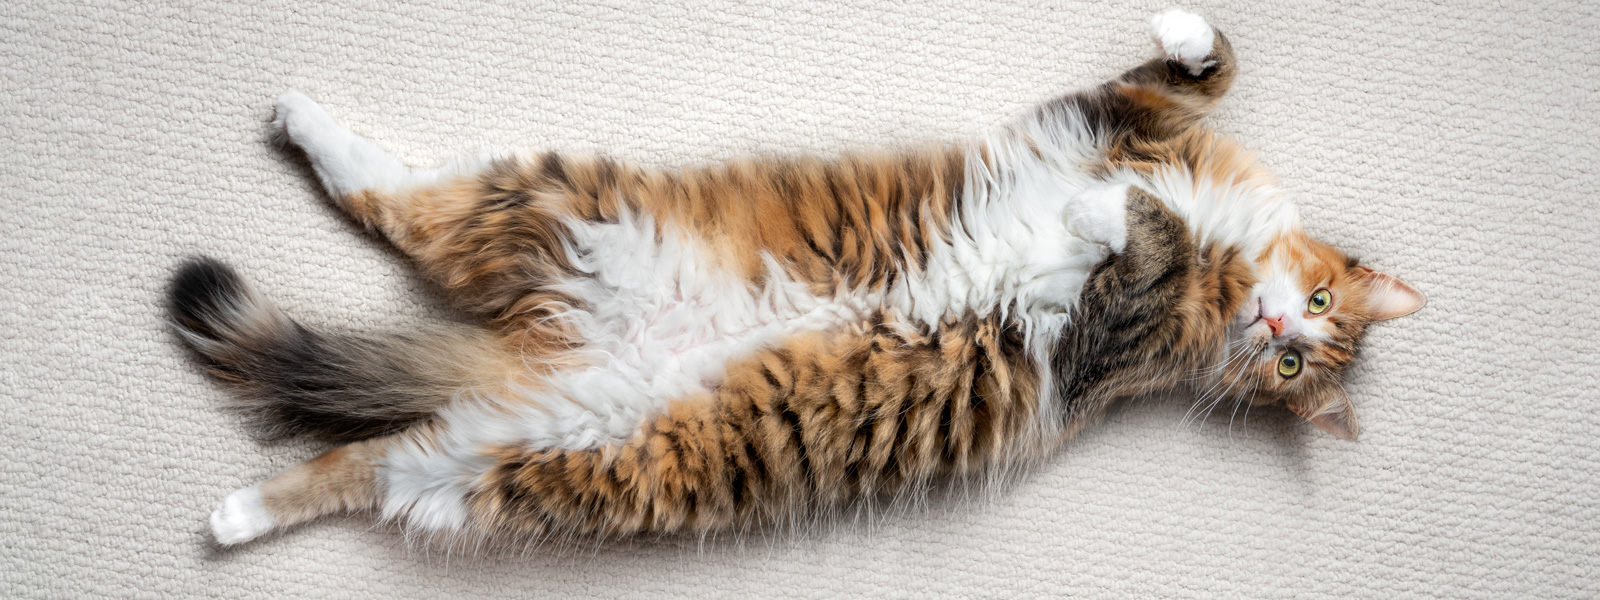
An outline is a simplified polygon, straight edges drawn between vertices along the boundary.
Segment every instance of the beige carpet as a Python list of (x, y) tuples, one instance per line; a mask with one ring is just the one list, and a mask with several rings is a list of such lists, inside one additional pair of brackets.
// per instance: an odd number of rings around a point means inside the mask
[(450, 316), (400, 259), (325, 205), (306, 170), (266, 141), (273, 98), (290, 87), (304, 90), (346, 123), (420, 163), (465, 150), (522, 146), (601, 148), (626, 158), (670, 165), (757, 150), (829, 149), (971, 135), (1052, 94), (1099, 82), (1150, 55), (1145, 19), (1165, 4), (860, 2), (793, 6), (786, 0), (692, 4), (630, 0), (511, 9), (458, 0), (337, 6), (103, 1), (99, 6), (25, 0), (0, 4), (0, 504), (0, 597), (376, 597), (1033, 596), (1595, 597), (1600, 594), (1599, 250), (1600, 21), (1596, 4), (1210, 2), (1194, 7), (1234, 38), (1243, 71), (1214, 122), (1260, 151), (1303, 207), (1310, 229), (1424, 289), (1432, 303), (1419, 315), (1375, 328), (1349, 385), (1365, 429), (1359, 443), (1341, 443), (1275, 411), (1180, 428), (1186, 404), (1156, 400), (1125, 407), (998, 498), (902, 510), (797, 536), (537, 548), (525, 556), (432, 555), (365, 521), (331, 519), (225, 553), (210, 549), (205, 517), (222, 495), (314, 454), (312, 445), (259, 446), (218, 405), (222, 392), (199, 374), (161, 323), (160, 291), (183, 256), (208, 253), (233, 263), (306, 322), (379, 329)]

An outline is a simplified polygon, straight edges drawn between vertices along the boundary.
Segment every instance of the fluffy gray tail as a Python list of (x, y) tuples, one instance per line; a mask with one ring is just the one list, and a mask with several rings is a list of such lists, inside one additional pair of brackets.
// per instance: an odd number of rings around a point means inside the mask
[(415, 335), (364, 336), (310, 331), (287, 316), (228, 267), (208, 258), (184, 264), (172, 281), (168, 294), (170, 315), (181, 339), (194, 350), (207, 370), (236, 389), (236, 407), (249, 415), (264, 436), (279, 437), (301, 433), (339, 441), (361, 439), (394, 431), (428, 417), (463, 390), (498, 384), (505, 374), (506, 354), (486, 331), (463, 326)]

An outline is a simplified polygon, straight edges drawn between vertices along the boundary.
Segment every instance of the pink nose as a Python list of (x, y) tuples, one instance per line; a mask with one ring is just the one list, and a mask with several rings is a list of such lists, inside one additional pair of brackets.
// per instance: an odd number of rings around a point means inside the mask
[(1274, 337), (1280, 336), (1284, 327), (1282, 321), (1282, 317), (1267, 317), (1263, 316), (1262, 318), (1269, 327)]

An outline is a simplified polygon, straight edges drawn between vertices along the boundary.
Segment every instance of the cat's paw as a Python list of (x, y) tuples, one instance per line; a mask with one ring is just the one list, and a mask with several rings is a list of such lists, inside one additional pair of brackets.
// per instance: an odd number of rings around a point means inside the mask
[(298, 147), (312, 163), (313, 169), (329, 195), (339, 202), (348, 196), (366, 190), (388, 190), (403, 187), (411, 183), (410, 171), (398, 158), (367, 139), (357, 135), (340, 125), (318, 104), (300, 92), (289, 91), (278, 98), (273, 124), (281, 139)]
[(1126, 206), (1130, 184), (1103, 184), (1086, 189), (1070, 200), (1067, 205), (1067, 217), (1069, 230), (1082, 239), (1107, 246), (1115, 253), (1120, 253), (1125, 249), (1127, 237)]
[(267, 512), (258, 485), (236, 491), (226, 497), (210, 517), (210, 521), (215, 539), (222, 545), (233, 545), (243, 543), (256, 538), (272, 530), (276, 524), (275, 519)]
[(1152, 17), (1151, 22), (1152, 33), (1166, 56), (1185, 65), (1192, 75), (1199, 76), (1215, 62), (1206, 60), (1212, 53), (1215, 42), (1215, 31), (1202, 16), (1180, 9), (1172, 9)]
[(278, 98), (272, 124), (275, 132), (282, 136), (283, 141), (291, 142), (304, 148), (312, 141), (319, 137), (325, 137), (343, 131), (341, 127), (314, 101), (299, 91), (288, 91)]

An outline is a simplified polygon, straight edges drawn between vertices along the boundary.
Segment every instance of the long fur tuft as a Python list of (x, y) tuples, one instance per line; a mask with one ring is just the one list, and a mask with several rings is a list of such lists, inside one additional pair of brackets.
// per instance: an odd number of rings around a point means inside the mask
[(262, 435), (271, 439), (304, 433), (328, 440), (351, 441), (391, 432), (428, 417), (457, 395), (500, 382), (506, 357), (489, 333), (466, 326), (411, 335), (363, 336), (312, 331), (291, 319), (227, 266), (206, 257), (182, 265), (168, 290), (169, 310), (178, 335), (197, 354), (209, 372), (232, 387), (236, 395), (235, 407), (249, 416)]

